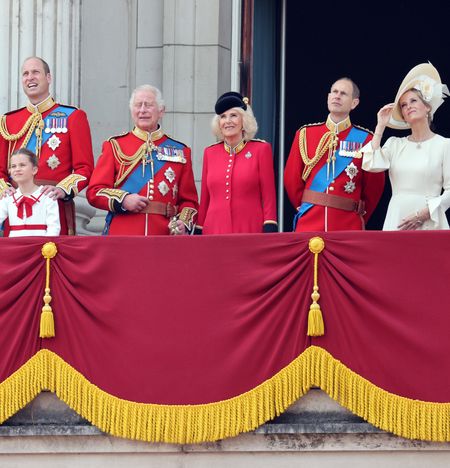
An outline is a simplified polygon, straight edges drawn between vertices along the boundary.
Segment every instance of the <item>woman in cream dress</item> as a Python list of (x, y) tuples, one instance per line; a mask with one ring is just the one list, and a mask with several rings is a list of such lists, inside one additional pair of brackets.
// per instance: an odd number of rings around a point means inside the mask
[[(364, 154), (363, 167), (366, 171), (377, 172), (388, 170), (392, 188), (392, 197), (390, 201), (383, 229), (388, 230), (450, 229), (444, 212), (450, 207), (450, 140), (434, 133), (429, 126), (435, 111), (443, 101), (443, 92), (448, 92), (447, 87), (442, 84), (437, 70), (430, 64), (420, 64), (411, 70), (401, 84), (394, 103), (385, 106), (377, 113), (377, 125), (373, 140), (361, 150)], [(381, 139), (386, 126), (398, 129), (411, 129), (411, 134), (405, 137), (390, 137), (380, 149)]]

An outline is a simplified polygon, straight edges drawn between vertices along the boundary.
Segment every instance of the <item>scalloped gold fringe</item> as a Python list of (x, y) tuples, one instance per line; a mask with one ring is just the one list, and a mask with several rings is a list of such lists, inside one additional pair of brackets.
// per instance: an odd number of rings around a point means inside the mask
[(138, 403), (121, 399), (106, 393), (90, 382), (71, 366), (50, 350), (41, 350), (12, 375), (0, 384), (0, 424), (33, 399), (43, 390), (50, 390), (73, 409), (103, 431), (115, 436), (153, 442), (182, 443), (196, 443), (221, 439), (252, 430), (281, 413), (314, 386), (318, 386), (339, 403), (375, 426), (407, 438), (436, 441), (450, 441), (450, 403), (436, 403), (413, 400), (386, 392), (350, 370), (321, 347), (311, 346), (277, 374), (252, 390), (227, 400), (202, 405), (165, 405)]

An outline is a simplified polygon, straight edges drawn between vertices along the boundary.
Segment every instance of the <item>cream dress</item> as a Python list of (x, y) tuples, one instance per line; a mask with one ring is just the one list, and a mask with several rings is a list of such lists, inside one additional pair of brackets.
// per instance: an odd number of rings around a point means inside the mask
[(435, 135), (430, 139), (419, 144), (415, 142), (409, 141), (407, 137), (402, 138), (392, 137), (387, 140), (383, 147), (374, 151), (370, 143), (362, 148), (363, 156), (362, 169), (371, 172), (380, 172), (388, 169), (392, 189), (392, 197), (389, 204), (383, 230), (397, 230), (402, 219), (409, 215), (413, 214), (427, 206), (429, 210), (431, 218), (422, 224), (419, 229), (450, 229), (444, 212), (450, 207), (450, 140), (439, 135)]

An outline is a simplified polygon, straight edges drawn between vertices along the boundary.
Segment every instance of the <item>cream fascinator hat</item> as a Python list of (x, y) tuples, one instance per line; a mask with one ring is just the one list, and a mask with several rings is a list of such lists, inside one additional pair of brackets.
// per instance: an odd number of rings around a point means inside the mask
[(434, 113), (443, 102), (445, 95), (448, 95), (449, 91), (446, 85), (442, 83), (438, 72), (434, 66), (430, 63), (422, 63), (411, 69), (402, 82), (396, 95), (394, 108), (389, 122), (386, 126), (396, 129), (407, 129), (411, 126), (404, 121), (399, 104), (399, 101), (402, 95), (409, 90), (414, 89), (420, 91), (423, 99), (431, 108), (431, 117), (433, 117)]

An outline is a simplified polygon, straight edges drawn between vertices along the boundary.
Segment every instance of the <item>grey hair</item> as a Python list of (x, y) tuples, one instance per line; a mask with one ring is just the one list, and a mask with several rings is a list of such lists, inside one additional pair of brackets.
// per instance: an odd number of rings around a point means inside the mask
[(165, 104), (162, 95), (161, 91), (157, 88), (156, 87), (149, 84), (145, 84), (139, 86), (134, 89), (131, 95), (129, 103), (130, 110), (132, 110), (134, 103), (136, 93), (137, 93), (141, 91), (151, 92), (155, 97), (156, 102), (158, 105), (159, 110), (163, 110), (165, 108)]
[[(242, 115), (243, 123), (243, 136), (246, 141), (253, 139), (257, 132), (258, 128), (257, 122), (250, 105), (247, 105), (247, 111), (239, 107), (231, 108), (235, 111)], [(224, 140), (219, 124), (220, 120), (220, 115), (215, 115), (211, 122), (211, 128), (213, 133), (216, 137), (219, 142)]]

